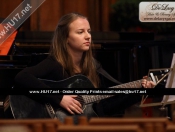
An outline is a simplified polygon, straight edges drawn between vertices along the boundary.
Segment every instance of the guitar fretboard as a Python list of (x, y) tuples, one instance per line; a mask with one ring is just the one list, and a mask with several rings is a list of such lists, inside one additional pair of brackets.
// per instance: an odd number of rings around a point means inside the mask
[(141, 88), (142, 87), (141, 82), (141, 80), (137, 80), (135, 81), (123, 84), (110, 87), (108, 88)]
[[(114, 96), (115, 95), (82, 95), (82, 97), (84, 101), (85, 104), (93, 103), (94, 102), (107, 98)], [(142, 87), (141, 82), (141, 80), (137, 80), (135, 81), (123, 84), (110, 87), (108, 88), (141, 88)]]

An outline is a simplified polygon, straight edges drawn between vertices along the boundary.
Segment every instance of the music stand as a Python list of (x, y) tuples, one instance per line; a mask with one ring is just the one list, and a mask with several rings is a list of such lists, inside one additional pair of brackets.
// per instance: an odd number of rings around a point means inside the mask
[[(165, 87), (168, 88), (175, 88), (175, 53), (173, 53), (173, 55), (171, 65), (172, 70), (168, 77), (167, 82)], [(175, 103), (175, 95), (164, 95), (162, 102), (164, 102), (164, 106), (167, 104), (171, 104)]]
[[(175, 54), (174, 52), (171, 64), (171, 68), (154, 69), (149, 70), (149, 74), (156, 71), (164, 71), (167, 73), (163, 73), (163, 74), (162, 78), (158, 80), (158, 79), (152, 77), (152, 80), (155, 82), (157, 82), (157, 84), (161, 82), (161, 81), (167, 77), (166, 82), (165, 88), (175, 88)], [(159, 102), (154, 103), (144, 104), (144, 100), (146, 100), (142, 98), (142, 100), (140, 106), (141, 107), (145, 107), (158, 106), (162, 106), (162, 108), (163, 110), (166, 105), (175, 103), (175, 95), (164, 95), (162, 100)]]

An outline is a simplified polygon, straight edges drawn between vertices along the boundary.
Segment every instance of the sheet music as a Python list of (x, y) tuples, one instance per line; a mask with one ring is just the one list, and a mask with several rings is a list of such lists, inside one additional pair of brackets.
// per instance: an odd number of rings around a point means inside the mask
[[(169, 95), (169, 97), (167, 101), (167, 102), (171, 101), (175, 101), (175, 95)], [(166, 94), (163, 98), (162, 102), (163, 104), (166, 96), (167, 96)]]
[[(167, 80), (165, 88), (175, 88), (175, 78), (172, 73), (173, 71), (169, 74), (169, 75)], [(169, 102), (170, 101), (175, 101), (175, 95), (169, 95), (168, 99), (167, 102)], [(171, 68), (173, 68), (175, 63), (175, 54), (174, 52), (171, 64)], [(166, 98), (168, 95), (164, 95), (162, 102), (165, 102), (166, 102), (165, 99), (166, 101)], [(169, 80), (173, 79), (173, 81), (172, 82)], [(172, 77), (173, 77), (173, 78), (172, 79)]]

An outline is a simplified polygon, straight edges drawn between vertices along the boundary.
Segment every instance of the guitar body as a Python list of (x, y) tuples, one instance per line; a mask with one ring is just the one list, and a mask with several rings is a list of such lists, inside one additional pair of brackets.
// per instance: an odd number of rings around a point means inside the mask
[[(9, 95), (9, 99), (7, 100), (10, 102), (5, 104), (9, 104), (9, 107), (13, 117), (17, 119), (34, 118), (56, 118), (63, 122), (66, 116), (73, 116), (66, 111), (66, 110), (59, 106), (55, 108), (46, 102), (44, 103), (46, 104), (42, 104), (24, 95)], [(43, 79), (38, 79), (40, 80), (44, 83), (52, 88), (94, 88), (93, 84), (91, 82), (86, 76), (80, 75), (76, 75), (69, 78), (59, 81), (54, 81)], [(115, 95), (79, 95), (76, 99), (82, 104), (83, 108), (83, 115), (87, 116), (88, 118), (92, 117), (96, 117), (97, 115), (94, 111), (92, 105), (95, 102), (103, 99), (108, 98)], [(136, 81), (132, 82), (115, 86), (109, 88), (124, 88), (130, 86), (130, 88), (140, 88), (142, 87), (141, 83), (141, 79)], [(82, 116), (80, 115), (75, 115), (75, 117), (78, 116)]]
[[(7, 101), (9, 106), (5, 111), (5, 115), (8, 115), (10, 111), (14, 119), (21, 119), (40, 118), (57, 118), (62, 122), (64, 121), (65, 117), (69, 116), (73, 116), (66, 111), (66, 110), (59, 106), (55, 108), (49, 104), (49, 107), (47, 107), (47, 101), (46, 104), (43, 104), (24, 95), (9, 95)], [(76, 75), (74, 76), (64, 80), (58, 81), (53, 81), (42, 79), (38, 79), (40, 80), (52, 88), (92, 88), (94, 87), (90, 80), (86, 77), (82, 75)], [(88, 117), (88, 118), (93, 117), (98, 115), (93, 111), (92, 104), (84, 104), (84, 101), (80, 103), (83, 105), (83, 114), (79, 115), (75, 115), (75, 116), (79, 116), (84, 115)]]
[(9, 98), (9, 107), (14, 118), (16, 119), (33, 118), (50, 118), (50, 117), (44, 104), (42, 104), (24, 95), (9, 95), (8, 100)]
[(92, 105), (94, 104), (87, 104), (89, 105), (84, 105), (83, 108), (83, 114), (78, 114), (72, 115), (63, 109), (62, 108), (58, 108), (55, 110), (56, 118), (60, 120), (62, 122), (64, 122), (64, 119), (68, 116), (73, 116), (74, 117), (74, 121), (76, 124), (77, 120), (76, 119), (80, 116), (86, 116), (88, 119), (92, 117), (98, 117), (98, 116), (93, 109)]
[[(45, 105), (38, 102), (24, 95), (9, 95), (8, 100), (9, 98), (9, 105), (8, 110), (5, 111), (7, 116), (8, 113), (9, 115), (9, 111), (10, 111), (13, 117), (13, 118), (18, 119), (26, 119), (43, 118), (52, 118), (50, 114), (49, 114), (50, 112), (46, 107)], [(70, 116), (74, 116), (75, 118), (79, 116), (87, 116), (88, 118), (92, 117), (96, 117), (98, 116), (94, 111), (92, 105), (94, 104), (88, 104), (83, 106), (83, 114), (72, 115), (65, 110), (61, 107), (55, 107), (57, 108), (52, 107), (55, 113), (55, 118), (59, 119), (62, 122), (64, 122), (65, 117)]]
[(44, 83), (52, 88), (94, 88), (93, 84), (92, 83), (86, 76), (82, 75), (75, 75), (73, 76), (68, 78), (60, 81), (54, 81), (43, 79), (38, 79), (40, 80)]

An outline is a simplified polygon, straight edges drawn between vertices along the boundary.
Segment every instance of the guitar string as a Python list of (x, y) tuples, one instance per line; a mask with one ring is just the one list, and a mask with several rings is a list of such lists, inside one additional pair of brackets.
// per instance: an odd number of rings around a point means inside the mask
[(80, 96), (78, 96), (77, 95), (76, 100), (83, 104), (84, 102), (85, 104), (88, 103), (95, 102), (96, 101), (107, 98), (115, 95), (101, 95), (103, 96), (99, 95), (101, 96), (97, 95), (92, 95), (94, 96), (90, 95), (91, 96), (87, 95), (84, 95), (84, 97)]
[[(134, 85), (136, 89), (138, 86), (137, 84), (139, 83), (141, 86), (141, 80), (137, 80), (129, 83), (128, 83), (116, 86), (110, 87), (113, 88), (120, 88), (120, 86), (124, 86), (128, 88), (129, 85), (129, 89), (131, 85), (132, 87)], [(78, 101), (82, 104), (87, 103), (93, 102), (91, 101), (94, 100), (91, 98), (92, 96), (85, 96), (87, 95), (83, 96), (87, 98), (83, 98), (82, 96), (77, 96), (76, 99)], [(107, 97), (114, 96), (112, 95), (103, 95), (103, 98), (101, 98), (97, 95), (98, 96), (93, 96), (93, 99), (94, 97), (96, 97), (97, 101), (101, 99), (103, 99)]]
[(83, 104), (85, 102), (82, 96), (77, 96), (75, 99), (81, 103)]
[[(92, 96), (86, 96), (87, 95), (83, 96), (87, 98), (83, 98), (82, 96), (78, 96), (77, 95), (76, 100), (83, 104), (84, 103), (88, 103), (92, 102), (93, 99), (89, 97), (92, 97)], [(97, 100), (103, 99), (104, 98), (112, 96), (110, 95), (105, 95), (107, 96), (103, 95), (103, 98), (100, 98), (97, 94), (97, 96), (93, 96), (94, 97), (96, 97)], [(140, 81), (141, 80), (137, 80), (137, 81), (132, 82), (135, 87), (138, 87), (137, 83), (138, 85), (138, 82), (141, 86)], [(122, 85), (127, 87), (133, 85), (131, 83), (127, 83), (124, 85), (124, 84)]]

